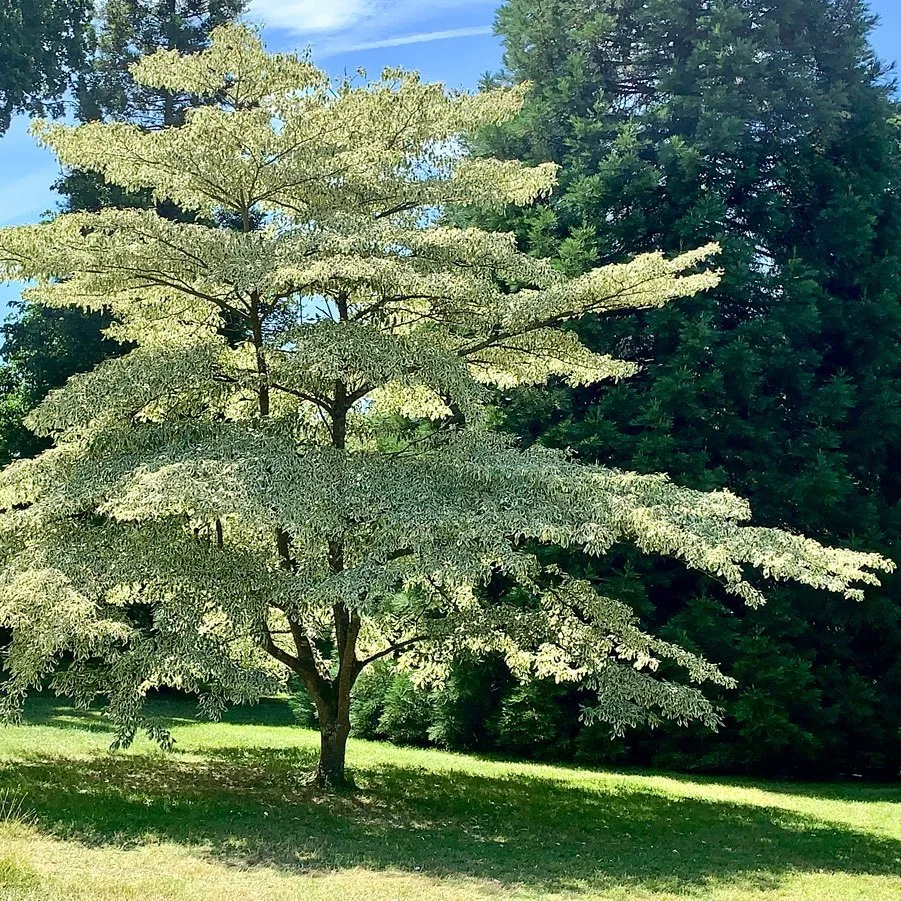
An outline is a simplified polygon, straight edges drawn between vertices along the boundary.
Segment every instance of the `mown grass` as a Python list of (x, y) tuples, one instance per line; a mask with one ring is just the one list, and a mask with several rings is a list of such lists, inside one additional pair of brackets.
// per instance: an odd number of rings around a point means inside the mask
[(167, 755), (143, 740), (127, 752), (108, 752), (108, 728), (96, 717), (42, 699), (30, 706), (24, 725), (0, 730), (0, 899), (15, 901), (203, 899), (209, 901), (276, 899), (365, 899), (592, 898), (618, 899), (793, 899), (886, 901), (901, 897), (901, 789), (863, 785), (795, 785), (613, 773), (491, 761), (458, 755), (353, 741), (349, 753), (359, 790), (349, 795), (323, 795), (305, 786), (303, 776), (314, 760), (317, 735), (295, 727), (286, 705), (274, 702), (217, 725), (189, 721), (187, 705), (160, 701), (158, 714), (173, 721), (178, 745)]

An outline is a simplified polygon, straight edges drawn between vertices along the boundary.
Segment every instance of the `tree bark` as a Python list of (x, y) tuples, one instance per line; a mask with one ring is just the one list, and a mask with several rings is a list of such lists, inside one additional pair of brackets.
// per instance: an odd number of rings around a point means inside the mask
[(313, 777), (313, 783), (323, 788), (340, 789), (348, 787), (351, 783), (346, 772), (346, 747), (350, 729), (350, 689), (334, 683), (328, 691), (319, 693), (315, 700), (318, 714), (320, 738), (320, 755)]
[(313, 778), (316, 785), (323, 788), (338, 789), (346, 788), (349, 783), (346, 771), (346, 748), (350, 727), (349, 718), (336, 713), (335, 720), (326, 723), (320, 719), (320, 755)]

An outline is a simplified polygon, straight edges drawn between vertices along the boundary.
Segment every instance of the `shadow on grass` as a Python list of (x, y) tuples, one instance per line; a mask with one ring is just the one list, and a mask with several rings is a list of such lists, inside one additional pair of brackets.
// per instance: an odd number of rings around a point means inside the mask
[[(85, 710), (73, 706), (47, 694), (30, 697), (25, 704), (24, 719), (30, 724), (82, 731), (113, 734), (114, 730), (109, 719), (105, 718), (100, 707)], [(220, 722), (238, 725), (295, 727), (299, 724), (287, 700), (267, 697), (256, 704), (228, 708)], [(145, 714), (150, 718), (155, 719), (174, 729), (181, 725), (195, 725), (199, 722), (197, 703), (180, 697), (156, 696), (145, 704)]]
[(155, 840), (202, 846), (216, 859), (244, 866), (257, 863), (310, 873), (354, 866), (421, 872), (436, 877), (461, 875), (552, 891), (620, 885), (679, 892), (717, 879), (762, 888), (776, 886), (789, 871), (827, 870), (851, 874), (898, 874), (901, 844), (776, 808), (672, 798), (626, 786), (591, 787), (529, 774), (499, 772), (497, 777), (454, 771), (433, 771), (395, 765), (370, 765), (354, 770), (360, 790), (352, 796), (321, 796), (304, 787), (301, 776), (314, 764), (309, 750), (246, 748), (207, 749), (203, 762), (187, 755), (96, 755), (89, 758), (67, 759), (36, 754), (0, 763), (0, 787), (25, 796), (43, 831), (84, 844), (127, 846)]

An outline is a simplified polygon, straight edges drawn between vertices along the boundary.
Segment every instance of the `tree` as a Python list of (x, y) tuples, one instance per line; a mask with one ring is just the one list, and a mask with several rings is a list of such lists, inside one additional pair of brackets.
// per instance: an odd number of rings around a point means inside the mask
[(199, 55), (160, 52), (138, 63), (134, 77), (148, 86), (215, 97), (218, 103), (189, 110), (183, 126), (153, 132), (119, 123), (44, 126), (41, 138), (67, 165), (100, 172), (106, 180), (197, 212), (198, 223), (173, 222), (152, 210), (103, 210), (0, 231), (0, 274), (39, 282), (28, 294), (34, 304), (110, 309), (116, 335), (136, 347), (53, 392), (29, 418), (35, 430), (54, 437), (54, 448), (2, 471), (0, 623), (12, 628), (3, 693), (11, 705), (52, 672), (54, 687), (84, 702), (104, 695), (125, 744), (144, 725), (164, 743), (167, 734), (141, 718), (141, 700), (153, 686), (166, 684), (199, 691), (206, 713), (261, 696), (288, 673), (297, 674), (316, 707), (321, 738), (318, 781), (343, 783), (352, 688), (366, 666), (394, 655), (415, 666), (419, 680), (438, 680), (458, 652), (499, 652), (517, 674), (583, 682), (597, 694), (583, 715), (616, 728), (661, 720), (717, 722), (717, 712), (696, 685), (654, 674), (660, 661), (694, 683), (731, 684), (714, 664), (643, 631), (629, 606), (542, 562), (542, 547), (563, 544), (599, 556), (622, 540), (713, 574), (750, 605), (763, 600), (753, 570), (856, 597), (891, 563), (876, 555), (831, 548), (789, 532), (748, 526), (748, 506), (732, 494), (682, 489), (665, 478), (575, 464), (559, 453), (538, 447), (523, 451), (487, 428), (488, 385), (541, 384), (552, 374), (577, 384), (627, 376), (635, 367), (589, 351), (561, 324), (588, 313), (657, 306), (713, 287), (720, 276), (702, 264), (717, 248), (709, 245), (668, 260), (655, 252), (572, 279), (517, 251), (510, 236), (442, 226), (436, 216), (461, 204), (525, 204), (551, 190), (556, 167), (466, 157), (458, 135), (511, 118), (522, 104), (522, 89), (454, 96), (408, 73), (388, 69), (375, 85), (333, 84), (306, 59), (265, 53), (253, 31), (223, 27)]
[[(181, 123), (186, 109), (203, 102), (202, 98), (139, 85), (132, 78), (131, 65), (161, 47), (191, 53), (207, 46), (212, 29), (239, 16), (247, 4), (242, 0), (108, 0), (97, 7), (90, 52), (77, 74), (77, 116), (80, 121), (131, 121), (149, 130)], [(61, 311), (19, 303), (12, 318), (3, 327), (3, 364), (0, 368), (0, 460), (4, 463), (21, 456), (29, 456), (48, 445), (23, 425), (26, 415), (54, 388), (60, 387), (69, 376), (91, 369), (104, 358), (123, 352), (118, 342), (103, 339), (109, 322), (107, 314), (73, 309)], [(62, 196), (62, 212), (95, 211), (108, 207), (145, 208), (154, 204), (149, 191), (129, 192), (105, 182), (97, 173), (74, 169), (64, 173), (54, 186)], [(159, 210), (172, 218), (185, 215), (170, 205)]]
[(213, 29), (238, 19), (247, 5), (247, 0), (105, 0), (101, 8), (102, 24), (98, 30), (97, 48), (91, 67), (85, 74), (80, 87), (80, 116), (82, 120), (109, 119), (132, 122), (151, 129), (180, 124), (187, 109), (204, 101), (188, 90), (179, 92), (140, 84), (132, 77), (132, 67), (144, 57), (162, 48), (187, 53), (195, 52), (207, 46)]
[(13, 113), (22, 112), (59, 111), (62, 96), (72, 84), (72, 75), (80, 70), (88, 48), (90, 9), (85, 0), (0, 0), (0, 136), (8, 130)]
[[(561, 164), (560, 191), (534, 208), (477, 218), (483, 226), (516, 232), (522, 250), (555, 260), (571, 275), (657, 247), (671, 253), (715, 239), (722, 245), (724, 277), (716, 289), (663, 310), (583, 321), (576, 328), (589, 347), (644, 364), (638, 377), (615, 384), (506, 393), (505, 426), (528, 441), (574, 450), (581, 459), (647, 472), (665, 470), (682, 483), (705, 490), (728, 485), (747, 498), (763, 524), (791, 524), (818, 538), (897, 552), (899, 481), (893, 454), (901, 439), (901, 308), (897, 294), (901, 268), (901, 164), (897, 101), (868, 41), (873, 19), (857, 0), (796, 0), (775, 4), (758, 0), (541, 0), (510, 0), (499, 12), (498, 27), (505, 40), (506, 81), (534, 84), (520, 119), (482, 134), (480, 148), (490, 155)], [(722, 698), (730, 727), (717, 736), (672, 731), (646, 740), (665, 763), (747, 771), (896, 774), (901, 758), (895, 727), (901, 683), (901, 606), (896, 579), (863, 607), (832, 602), (796, 586), (779, 587), (765, 610), (749, 615), (705, 579), (686, 579), (678, 569), (631, 554), (608, 559), (591, 577), (621, 581), (627, 574), (647, 585), (646, 612), (654, 626), (673, 639), (689, 626), (695, 641), (748, 678)]]
[(105, 322), (103, 315), (87, 316), (77, 309), (51, 309), (22, 306), (18, 318), (2, 325), (4, 364), (0, 370), (0, 463), (5, 464), (21, 457), (29, 457), (49, 446), (49, 441), (36, 435), (24, 425), (27, 415), (51, 390), (62, 386), (71, 375), (91, 369), (110, 354), (110, 342), (105, 341), (99, 324)]

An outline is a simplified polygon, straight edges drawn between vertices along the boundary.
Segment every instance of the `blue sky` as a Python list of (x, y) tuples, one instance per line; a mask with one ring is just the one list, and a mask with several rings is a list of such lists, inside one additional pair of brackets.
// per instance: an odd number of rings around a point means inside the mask
[[(498, 69), (502, 47), (491, 31), (497, 0), (251, 0), (250, 17), (265, 24), (264, 34), (271, 49), (280, 50), (312, 46), (315, 61), (336, 75), (362, 67), (375, 76), (386, 65), (418, 69), (427, 80), (442, 81), (452, 87), (474, 88), (484, 72)], [(51, 186), (59, 171), (52, 155), (36, 148), (21, 117), (0, 141), (0, 226), (36, 221), (43, 212), (53, 208), (56, 201)], [(886, 60), (901, 60), (901, 0), (871, 0), (871, 7), (882, 19), (874, 38), (878, 53)], [(0, 286), (0, 306), (19, 293), (14, 286)]]

